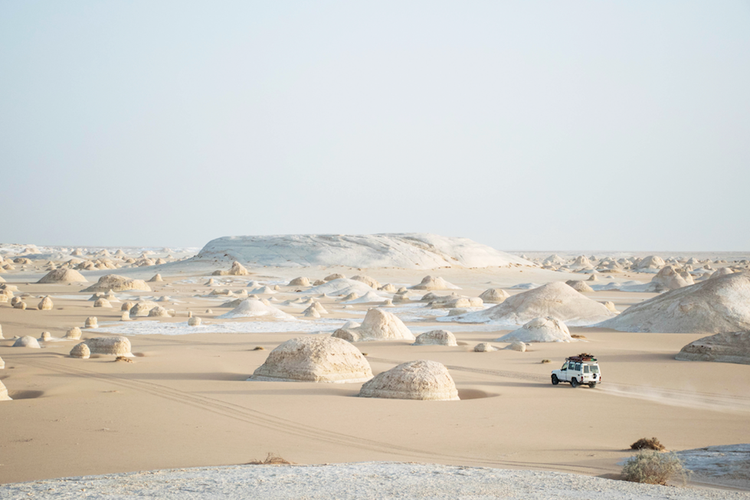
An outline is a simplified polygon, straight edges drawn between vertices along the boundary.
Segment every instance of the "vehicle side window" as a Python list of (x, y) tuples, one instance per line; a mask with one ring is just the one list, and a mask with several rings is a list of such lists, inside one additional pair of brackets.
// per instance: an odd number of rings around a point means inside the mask
[(588, 373), (590, 372), (589, 367), (588, 365), (584, 365), (584, 373)]
[(562, 366), (561, 370), (567, 370), (568, 363), (566, 361)]
[(575, 368), (575, 362), (571, 361), (568, 364), (568, 368), (572, 370), (576, 369)]
[(576, 371), (580, 371), (581, 369), (581, 363), (576, 363), (575, 368)]

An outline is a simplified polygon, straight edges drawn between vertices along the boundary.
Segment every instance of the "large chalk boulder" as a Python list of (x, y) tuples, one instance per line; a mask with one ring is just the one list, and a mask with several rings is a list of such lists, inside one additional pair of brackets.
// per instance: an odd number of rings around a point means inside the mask
[(87, 279), (82, 274), (75, 270), (67, 268), (59, 268), (49, 272), (36, 283), (40, 284), (55, 283), (66, 283), (87, 282)]
[(397, 399), (426, 400), (458, 400), (459, 398), (453, 379), (444, 365), (436, 361), (424, 360), (417, 360), (401, 364), (385, 372), (380, 373), (371, 380), (363, 385), (359, 393), (359, 397)]
[(573, 340), (567, 327), (563, 322), (558, 319), (551, 317), (536, 318), (525, 324), (520, 328), (495, 340), (498, 342), (510, 342), (519, 341), (523, 343), (540, 342), (570, 342)]
[(253, 374), (248, 380), (277, 381), (328, 382), (339, 383), (359, 383), (372, 379), (372, 373), (369, 363), (358, 349), (345, 340), (326, 336), (310, 336), (290, 339), (274, 349), (263, 364)]
[(136, 290), (145, 291), (151, 291), (150, 287), (144, 280), (127, 278), (119, 275), (110, 274), (110, 275), (101, 276), (97, 283), (81, 291), (84, 292), (97, 292), (118, 291)]
[(743, 364), (750, 364), (750, 331), (739, 332), (721, 333), (699, 339), (684, 346), (676, 356), (677, 360), (704, 361), (708, 361)]

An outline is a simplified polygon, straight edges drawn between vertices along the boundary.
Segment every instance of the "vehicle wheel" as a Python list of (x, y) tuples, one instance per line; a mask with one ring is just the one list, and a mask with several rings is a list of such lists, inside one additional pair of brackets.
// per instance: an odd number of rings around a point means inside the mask
[(575, 388), (579, 385), (577, 379), (572, 377), (570, 383), (571, 387)]
[(595, 388), (596, 384), (595, 382), (591, 382), (593, 383), (589, 383), (588, 386), (591, 388)]
[(554, 373), (551, 377), (551, 381), (553, 385), (557, 385), (559, 384), (559, 380), (557, 376)]

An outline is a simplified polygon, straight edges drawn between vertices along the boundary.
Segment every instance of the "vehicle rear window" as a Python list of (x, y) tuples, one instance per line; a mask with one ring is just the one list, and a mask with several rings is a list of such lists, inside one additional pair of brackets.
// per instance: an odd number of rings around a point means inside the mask
[(591, 365), (591, 373), (599, 374), (599, 369), (598, 365)]

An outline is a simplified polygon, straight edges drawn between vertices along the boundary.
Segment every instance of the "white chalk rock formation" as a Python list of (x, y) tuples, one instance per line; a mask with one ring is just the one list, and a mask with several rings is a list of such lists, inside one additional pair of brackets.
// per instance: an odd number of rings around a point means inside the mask
[(94, 307), (105, 308), (112, 308), (111, 304), (107, 299), (103, 298), (98, 298), (94, 304)]
[(573, 340), (567, 327), (562, 321), (552, 317), (540, 317), (532, 320), (516, 330), (496, 339), (497, 342), (510, 342), (519, 341), (524, 343), (539, 342), (570, 342)]
[(415, 337), (402, 321), (392, 313), (378, 308), (373, 308), (368, 310), (361, 326), (352, 329), (360, 336), (360, 340), (367, 341), (394, 340), (407, 340), (414, 341)]
[(380, 287), (380, 283), (372, 277), (365, 275), (357, 275), (350, 278), (354, 281), (358, 281), (364, 283), (371, 288), (376, 290)]
[(202, 322), (201, 318), (196, 316), (194, 317), (190, 317), (188, 320), (188, 326), (200, 326)]
[(97, 317), (88, 317), (85, 321), (84, 328), (98, 328), (98, 321)]
[(41, 347), (40, 346), (37, 339), (31, 336), (24, 336), (15, 340), (13, 347), (20, 347), (33, 348), (37, 349)]
[(13, 399), (9, 396), (8, 391), (6, 387), (3, 383), (4, 382), (0, 381), (0, 401), (6, 401), (11, 400)]
[(709, 278), (710, 279), (718, 278), (724, 276), (735, 273), (734, 272), (734, 271), (728, 267), (724, 267), (717, 270), (710, 275)]
[(447, 266), (454, 267), (484, 267), (507, 266), (512, 264), (531, 265), (529, 261), (475, 242), (465, 238), (453, 238), (430, 234), (378, 234), (374, 235), (296, 235), (274, 236), (246, 236), (224, 237), (210, 241), (195, 258), (195, 260), (236, 260), (246, 264), (262, 266), (285, 267), (344, 266), (358, 268), (398, 267), (412, 269), (433, 269)]
[(152, 309), (159, 306), (158, 304), (152, 301), (145, 301), (137, 303), (130, 308), (128, 312), (131, 318), (140, 317), (147, 317)]
[(50, 332), (45, 331), (44, 333), (43, 331), (38, 341), (46, 342), (50, 341), (52, 337)]
[(657, 256), (647, 256), (639, 261), (635, 266), (636, 270), (659, 269), (664, 267), (666, 263), (661, 257)]
[(266, 304), (259, 300), (253, 299), (245, 299), (236, 307), (231, 311), (218, 317), (222, 319), (227, 319), (249, 317), (262, 317), (268, 319), (294, 321), (294, 317), (269, 304)]
[(243, 276), (247, 276), (251, 274), (239, 261), (234, 261), (231, 267), (228, 271), (224, 271), (218, 270), (213, 273), (213, 275), (222, 275)]
[(723, 277), (707, 280), (694, 285), (675, 289), (630, 307), (616, 317), (598, 324), (597, 327), (610, 328), (620, 331), (662, 333), (726, 333), (750, 330), (750, 273), (735, 273)]
[(4, 369), (5, 368), (5, 364), (4, 360), (0, 357), (0, 369)]
[(160, 306), (156, 306), (149, 310), (148, 315), (148, 317), (170, 317), (169, 311), (165, 308)]
[(313, 304), (303, 311), (303, 316), (308, 317), (316, 318), (320, 318), (322, 316), (314, 306)]
[(66, 268), (59, 268), (49, 272), (37, 282), (41, 284), (52, 283), (66, 283), (87, 282), (87, 279), (82, 274), (75, 270)]
[(743, 364), (750, 364), (750, 331), (741, 332), (721, 333), (699, 339), (684, 346), (674, 359), (680, 360), (693, 361), (708, 361)]
[[(559, 319), (572, 326), (581, 326), (593, 324), (612, 317), (614, 313), (601, 304), (584, 296), (563, 282), (553, 282), (510, 297), (502, 303), (485, 310), (469, 313), (450, 319), (460, 322), (488, 323), (511, 325), (523, 325), (535, 318), (551, 316)], [(445, 321), (445, 318), (438, 318), (439, 321)]]
[(0, 325), (0, 339), (4, 339), (3, 333), (2, 330), (2, 325)]
[(81, 338), (81, 333), (82, 335), (81, 329), (78, 327), (71, 327), (66, 333), (64, 338), (68, 340), (77, 340)]
[(690, 273), (682, 269), (669, 265), (661, 269), (652, 280), (652, 283), (659, 285), (668, 290), (672, 290), (688, 286), (694, 284), (694, 281)]
[(90, 359), (91, 351), (89, 347), (85, 342), (81, 342), (73, 347), (69, 353), (70, 357), (84, 359)]
[(570, 286), (575, 290), (580, 293), (589, 293), (594, 292), (593, 288), (592, 288), (584, 281), (570, 280), (565, 283)]
[(512, 350), (520, 352), (524, 352), (527, 350), (527, 346), (524, 342), (517, 340), (512, 340), (514, 341), (503, 349), (507, 349)]
[(379, 291), (382, 291), (388, 293), (396, 293), (397, 291), (396, 287), (392, 284), (388, 283), (378, 288)]
[(131, 348), (131, 344), (128, 338), (121, 336), (117, 336), (113, 337), (98, 337), (89, 339), (84, 342), (89, 347), (91, 354), (98, 354), (122, 356), (127, 356), (132, 357)]
[(372, 288), (362, 282), (344, 278), (340, 278), (325, 283), (325, 284), (314, 287), (307, 291), (308, 293), (315, 294), (324, 294), (337, 297), (344, 296), (354, 293), (358, 296), (364, 295), (370, 292), (374, 292)]
[(448, 282), (441, 277), (434, 277), (429, 275), (424, 277), (420, 283), (411, 287), (412, 289), (425, 290), (437, 290), (456, 289), (460, 289), (460, 288)]
[(433, 330), (424, 333), (417, 336), (413, 345), (434, 345), (453, 346), (457, 346), (456, 338), (452, 332), (445, 330)]
[(84, 292), (121, 291), (134, 290), (147, 291), (151, 291), (150, 287), (145, 281), (137, 279), (131, 279), (118, 275), (111, 274), (100, 277), (97, 283), (81, 291)]
[(334, 273), (325, 277), (325, 278), (322, 280), (326, 282), (338, 279), (344, 279), (347, 277), (346, 276), (340, 273)]
[(148, 280), (148, 282), (162, 282), (163, 280), (162, 276), (158, 273)]
[(54, 305), (53, 302), (49, 296), (45, 296), (39, 303), (37, 307), (38, 307), (39, 310), (52, 310)]
[(485, 303), (493, 303), (497, 304), (501, 303), (510, 296), (505, 290), (495, 288), (491, 288), (484, 291), (479, 297)]
[(611, 301), (604, 301), (602, 302), (601, 302), (606, 308), (615, 313), (619, 314), (619, 312), (616, 307), (614, 303)]
[(426, 360), (417, 360), (401, 364), (385, 372), (380, 373), (362, 386), (359, 395), (361, 397), (421, 400), (458, 400), (459, 396), (453, 380), (445, 366), (438, 362)]
[(292, 279), (288, 284), (288, 286), (298, 286), (305, 287), (310, 286), (310, 282), (308, 278), (306, 277), (299, 277)]
[(20, 299), (14, 303), (16, 304), (13, 304), (13, 307), (17, 309), (24, 310), (27, 308), (27, 304), (24, 301), (17, 297), (14, 297)]
[(360, 383), (372, 379), (372, 372), (368, 362), (359, 350), (351, 344), (338, 338), (318, 335), (291, 339), (281, 344), (271, 352), (265, 362), (253, 374), (248, 380), (320, 382), (337, 383)]

